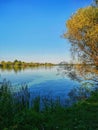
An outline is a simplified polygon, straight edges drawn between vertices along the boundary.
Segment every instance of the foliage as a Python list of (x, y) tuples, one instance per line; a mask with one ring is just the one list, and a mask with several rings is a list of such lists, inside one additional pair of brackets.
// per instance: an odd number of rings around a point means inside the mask
[(0, 65), (0, 69), (5, 70), (6, 69), (10, 71), (10, 70), (14, 69), (15, 72), (20, 71), (23, 69), (23, 70), (29, 67), (29, 68), (40, 67), (51, 67), (55, 65), (56, 64), (48, 63), (40, 63), (28, 62), (30, 63), (22, 61), (14, 60), (13, 62), (9, 61), (5, 62), (7, 61), (1, 61)]
[(67, 32), (64, 35), (65, 38), (69, 39), (70, 42), (72, 46), (72, 52), (74, 56), (76, 54), (79, 58), (81, 60), (84, 62), (92, 63), (96, 65), (98, 65), (98, 7), (96, 6), (87, 6), (89, 7), (79, 9), (76, 13), (72, 15), (70, 19), (68, 20), (66, 24), (67, 28)]
[[(24, 102), (24, 101), (28, 102), (24, 96), (29, 94), (28, 93), (27, 88), (26, 89), (24, 88), (21, 90), (22, 94), (21, 96), (19, 92), (17, 97), (15, 93), (14, 92), (14, 97), (9, 88), (10, 88), (11, 84), (8, 82), (4, 82), (2, 86), (0, 88), (0, 130), (57, 130), (97, 130), (98, 128), (98, 93), (97, 89), (96, 92), (92, 92), (92, 96), (88, 99), (84, 99), (77, 103), (71, 106), (66, 108), (61, 106), (59, 102), (51, 102), (49, 106), (46, 103), (44, 99), (45, 106), (44, 109), (40, 110), (39, 108), (40, 104), (40, 99), (39, 97), (34, 100), (33, 105), (32, 107), (29, 107), (29, 104), (25, 103)], [(22, 96), (23, 100), (20, 100)], [(25, 93), (25, 95), (24, 95), (23, 93)], [(26, 96), (27, 97), (29, 97), (30, 96)]]
[(98, 0), (93, 0), (93, 6), (98, 7)]

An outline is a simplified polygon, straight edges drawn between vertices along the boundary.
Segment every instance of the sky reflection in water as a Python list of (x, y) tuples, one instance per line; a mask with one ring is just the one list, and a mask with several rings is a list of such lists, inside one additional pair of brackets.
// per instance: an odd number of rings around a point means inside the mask
[(57, 68), (59, 67), (55, 66), (57, 67), (44, 68), (46, 67), (36, 68), (31, 69), (33, 68), (24, 69), (26, 70), (17, 71), (17, 73), (13, 70), (7, 71), (9, 70), (3, 70), (3, 72), (0, 68), (0, 75), (1, 73), (0, 80), (1, 81), (6, 78), (7, 81), (10, 80), (13, 86), (13, 90), (16, 91), (20, 89), (21, 85), (22, 84), (26, 83), (28, 85), (30, 92), (31, 92), (38, 95), (43, 96), (43, 95), (46, 96), (46, 95), (54, 97), (58, 97), (58, 96), (62, 97), (66, 97), (68, 93), (73, 88), (79, 86), (79, 83), (75, 81), (72, 80), (65, 75), (63, 78), (62, 75), (58, 75)]

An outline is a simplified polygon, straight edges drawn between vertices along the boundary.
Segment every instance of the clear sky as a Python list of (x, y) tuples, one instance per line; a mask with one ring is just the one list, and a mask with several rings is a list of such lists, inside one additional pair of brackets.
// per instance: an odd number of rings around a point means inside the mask
[(60, 37), (64, 32), (66, 28), (65, 27), (65, 23), (68, 18), (78, 9), (89, 5), (92, 3), (92, 0), (0, 0), (0, 60), (11, 60), (18, 59), (24, 61), (46, 62), (60, 63), (58, 62), (62, 61), (70, 61), (70, 53), (69, 51), (70, 45), (67, 40), (64, 39)]

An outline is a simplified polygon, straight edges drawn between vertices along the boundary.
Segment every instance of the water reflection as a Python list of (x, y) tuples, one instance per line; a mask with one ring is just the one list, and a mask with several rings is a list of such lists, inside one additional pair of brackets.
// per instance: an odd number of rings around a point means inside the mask
[(62, 77), (62, 75), (58, 75), (57, 72), (57, 70), (58, 66), (50, 66), (48, 67), (32, 67), (24, 69), (23, 68), (19, 69), (21, 68), (16, 69), (18, 70), (17, 73), (13, 69), (9, 71), (7, 70), (9, 69), (4, 69), (2, 72), (2, 67), (0, 71), (1, 75), (0, 81), (1, 81), (5, 78), (10, 81), (11, 81), (11, 82), (13, 86), (13, 91), (17, 91), (21, 88), (21, 84), (26, 83), (31, 92), (33, 92), (37, 94), (38, 96), (39, 92), (41, 95), (50, 95), (51, 92), (51, 95), (55, 97), (56, 96), (60, 96), (61, 94), (62, 98), (67, 95), (67, 94), (70, 90), (71, 89), (75, 86), (79, 86), (79, 83), (76, 81), (72, 81), (74, 80), (69, 79), (69, 77), (65, 76), (66, 77)]
[(92, 82), (96, 85), (98, 85), (98, 68), (96, 66), (92, 65), (88, 65), (84, 64), (85, 65), (81, 64), (77, 64), (79, 65), (65, 65), (59, 66), (57, 70), (58, 70), (58, 76), (59, 74), (62, 75), (64, 77), (66, 74), (67, 76), (68, 77), (72, 80), (77, 80), (75, 81), (82, 82), (87, 81)]
[(22, 72), (30, 69), (31, 71), (36, 70), (37, 70), (37, 71), (42, 69), (42, 70), (44, 69), (45, 71), (50, 69), (50, 70), (54, 68), (58, 69), (57, 70), (57, 74), (56, 72), (57, 77), (59, 75), (64, 78), (65, 76), (71, 79), (71, 80), (75, 80), (79, 82), (81, 82), (85, 80), (94, 81), (98, 86), (98, 68), (96, 66), (92, 65), (85, 65), (81, 64), (75, 65), (68, 64), (66, 65), (60, 65), (56, 67), (54, 66), (35, 66), (31, 67), (25, 66), (16, 67), (8, 66), (1, 66), (0, 68), (1, 74), (5, 72), (11, 73), (12, 71), (16, 74), (18, 73), (22, 73)]
[(14, 71), (16, 73), (27, 70), (28, 69), (34, 70), (37, 69), (37, 70), (42, 68), (46, 69), (50, 69), (54, 67), (52, 66), (30, 66), (32, 67), (28, 66), (19, 66), (21, 67), (17, 66), (19, 67), (7, 66), (0, 66), (0, 68), (1, 72), (8, 71), (9, 72)]
[[(86, 94), (84, 90), (88, 90), (88, 87), (90, 87), (90, 90), (96, 86), (98, 86), (98, 72), (95, 66), (91, 65), (61, 65), (59, 66), (50, 66), (32, 67), (14, 67), (16, 68), (7, 67), (9, 68), (1, 67), (0, 72), (1, 73), (0, 82), (5, 78), (10, 81), (11, 81), (13, 87), (12, 88), (13, 91), (19, 91), (21, 87), (21, 84), (25, 83), (28, 87), (30, 92), (32, 93), (34, 93), (30, 95), (40, 95), (42, 98), (43, 94), (44, 96), (51, 95), (51, 97), (55, 98), (60, 96), (60, 97), (63, 102), (65, 98), (69, 96), (70, 97), (72, 98), (72, 96), (75, 100), (75, 102), (77, 97), (77, 99), (81, 98), (77, 96), (76, 93), (80, 91), (83, 95), (84, 94), (82, 97), (83, 99), (83, 96), (87, 97), (88, 93)], [(78, 89), (79, 91), (77, 91)], [(82, 93), (83, 91), (84, 93)]]
[[(0, 78), (0, 82), (5, 78), (11, 82), (10, 88), (13, 93), (14, 91), (14, 93), (16, 97), (18, 96), (21, 100), (23, 96), (25, 100), (28, 97), (25, 97), (28, 93), (25, 92), (29, 92), (30, 96), (29, 99), (31, 103), (31, 100), (39, 96), (40, 96), (41, 99), (50, 99), (56, 100), (58, 97), (61, 103), (62, 104), (68, 106), (80, 100), (84, 100), (88, 98), (91, 94), (91, 92), (97, 88), (98, 84), (98, 75), (97, 70), (95, 66), (87, 65), (61, 65), (59, 66), (53, 66), (29, 67), (14, 67), (16, 68), (6, 67), (8, 68), (2, 67), (0, 69), (1, 76)], [(24, 89), (23, 86), (26, 86)]]
[[(11, 82), (5, 80), (4, 79), (0, 88), (0, 91), (1, 93), (6, 91), (7, 92), (11, 93), (13, 97), (15, 100), (16, 101), (23, 103), (25, 106), (28, 102), (30, 107), (35, 104), (33, 104), (36, 98), (37, 99), (41, 99), (39, 100), (40, 104), (39, 104), (41, 108), (43, 107), (44, 103), (50, 106), (51, 102), (52, 102), (52, 103), (57, 101), (58, 102), (59, 100), (59, 104), (63, 105), (64, 106), (69, 106), (76, 102), (80, 101), (81, 99), (82, 101), (88, 98), (92, 93), (92, 91), (97, 90), (98, 92), (98, 89), (93, 89), (92, 84), (88, 83), (88, 84), (86, 83), (80, 86), (76, 87), (74, 87), (68, 90), (69, 89), (63, 88), (62, 90), (62, 87), (60, 88), (56, 86), (55, 85), (54, 92), (52, 91), (47, 91), (47, 94), (44, 88), (45, 87), (44, 85), (42, 90), (40, 87), (40, 91), (36, 89), (32, 88), (28, 88), (27, 84), (22, 84), (20, 89), (18, 90), (20, 91), (13, 91), (13, 87), (11, 83)], [(49, 85), (50, 88), (53, 87), (53, 86)], [(62, 84), (61, 85), (64, 87)], [(52, 84), (53, 85), (53, 81)], [(58, 90), (59, 88), (59, 92)]]

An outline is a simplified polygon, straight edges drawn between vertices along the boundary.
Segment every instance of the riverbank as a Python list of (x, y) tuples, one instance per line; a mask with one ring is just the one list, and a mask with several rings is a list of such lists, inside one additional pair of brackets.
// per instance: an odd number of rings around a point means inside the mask
[(98, 128), (98, 93), (97, 89), (96, 92), (92, 92), (91, 97), (88, 99), (84, 99), (75, 104), (70, 107), (65, 108), (58, 102), (52, 102), (51, 100), (51, 105), (47, 104), (46, 100), (43, 100), (44, 104), (44, 109), (42, 110), (40, 110), (40, 97), (35, 98), (32, 102), (33, 106), (30, 108), (28, 103), (29, 97), (29, 93), (27, 93), (27, 89), (24, 89), (25, 99), (24, 96), (15, 98), (16, 96), (15, 94), (13, 98), (8, 86), (8, 82), (7, 84), (4, 84), (0, 89), (0, 129), (3, 130), (57, 130), (97, 130)]
[(19, 67), (22, 68), (29, 67), (33, 67), (46, 66), (53, 66), (57, 64), (49, 63), (43, 63), (31, 62), (27, 62), (16, 60), (12, 61), (14, 62), (10, 61), (1, 61), (0, 63), (0, 67), (5, 68), (15, 68)]

